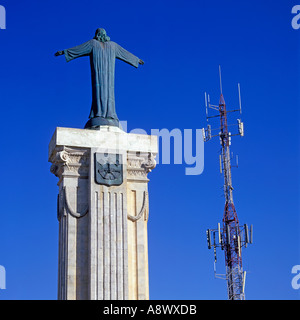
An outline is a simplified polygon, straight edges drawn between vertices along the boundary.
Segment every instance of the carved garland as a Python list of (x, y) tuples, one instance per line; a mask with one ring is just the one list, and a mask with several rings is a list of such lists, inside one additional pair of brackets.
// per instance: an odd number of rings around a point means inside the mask
[[(69, 202), (68, 195), (67, 197), (68, 191), (67, 193), (67, 188), (66, 185), (63, 189), (63, 200), (64, 206), (69, 213), (74, 217), (76, 218), (80, 218), (84, 216), (88, 213), (89, 210), (88, 205), (87, 205), (85, 210), (81, 213), (74, 211), (71, 206)], [(57, 215), (59, 221), (63, 213), (59, 205), (59, 194), (58, 197), (58, 213)]]
[(127, 215), (128, 219), (134, 222), (138, 220), (145, 214), (145, 222), (148, 218), (147, 210), (148, 208), (148, 192), (144, 191), (143, 196), (143, 204), (141, 209), (138, 215), (134, 216), (129, 214)]

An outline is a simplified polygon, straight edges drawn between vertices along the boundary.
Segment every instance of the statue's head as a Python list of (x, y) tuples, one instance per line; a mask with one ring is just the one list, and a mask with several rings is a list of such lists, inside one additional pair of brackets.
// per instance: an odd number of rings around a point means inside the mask
[(95, 33), (95, 35), (94, 39), (99, 40), (97, 41), (103, 42), (110, 41), (110, 37), (108, 36), (107, 35), (105, 29), (101, 28), (98, 28)]

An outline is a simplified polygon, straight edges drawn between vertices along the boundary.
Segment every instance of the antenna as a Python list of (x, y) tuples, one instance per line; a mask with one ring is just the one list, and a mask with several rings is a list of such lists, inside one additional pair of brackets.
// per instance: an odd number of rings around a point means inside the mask
[(239, 96), (239, 100), (240, 114), (242, 114), (241, 101), (241, 96), (240, 87), (240, 83), (238, 83), (238, 90)]
[(202, 130), (203, 141), (206, 141), (205, 129), (203, 127)]
[(208, 113), (207, 102), (207, 94), (205, 91), (205, 101), (206, 113), (206, 119), (208, 122), (208, 118), (207, 117), (208, 117)]
[(218, 223), (218, 235), (220, 245), (222, 241), (221, 238), (222, 240), (221, 236), (221, 232), (220, 223)]
[(211, 234), (209, 228), (206, 232), (207, 236), (207, 241), (208, 249), (211, 249)]
[(221, 71), (221, 67), (219, 64), (219, 72), (220, 86), (220, 90), (222, 96), (222, 84)]
[(212, 136), (211, 133), (211, 125), (208, 125), (207, 128), (207, 139), (210, 140)]
[(253, 226), (251, 223), (250, 228), (250, 244), (254, 243), (253, 242)]
[(245, 236), (245, 242), (248, 243), (249, 243), (249, 235), (248, 228), (247, 224), (244, 224)]
[(237, 119), (238, 124), (238, 128), (239, 134), (240, 136), (244, 136), (244, 125), (242, 121), (240, 120), (242, 119)]
[(243, 286), (242, 291), (244, 295), (245, 293), (245, 289), (246, 275), (246, 271), (244, 271), (243, 278)]

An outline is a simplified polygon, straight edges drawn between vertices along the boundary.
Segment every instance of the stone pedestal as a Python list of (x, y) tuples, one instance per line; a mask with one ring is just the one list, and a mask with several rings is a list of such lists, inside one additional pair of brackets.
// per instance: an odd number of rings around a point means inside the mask
[(157, 137), (137, 134), (128, 134), (115, 127), (101, 127), (100, 130), (57, 128), (49, 145), (49, 160), (52, 164), (50, 171), (58, 177), (59, 192), (57, 202), (57, 215), (59, 222), (59, 255), (58, 278), (58, 299), (119, 300), (125, 299), (140, 300), (149, 299), (147, 224), (149, 212), (148, 181), (147, 175), (155, 166), (155, 157), (157, 153)]

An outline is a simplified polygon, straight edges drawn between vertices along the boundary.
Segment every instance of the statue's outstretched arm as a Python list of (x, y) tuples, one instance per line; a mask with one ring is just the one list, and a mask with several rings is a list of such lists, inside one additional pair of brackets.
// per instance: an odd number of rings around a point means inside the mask
[(144, 62), (140, 59), (134, 55), (117, 44), (115, 44), (116, 46), (116, 58), (125, 62), (137, 68), (139, 64), (144, 64)]
[(60, 51), (58, 51), (55, 53), (55, 57), (56, 56), (64, 55), (64, 50)]
[(91, 54), (93, 46), (93, 40), (89, 40), (89, 41), (75, 47), (71, 48), (56, 52), (55, 55), (56, 56), (65, 55), (66, 61), (68, 62), (79, 57), (87, 56)]

